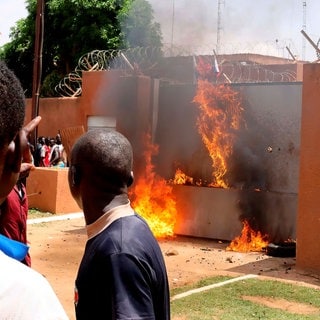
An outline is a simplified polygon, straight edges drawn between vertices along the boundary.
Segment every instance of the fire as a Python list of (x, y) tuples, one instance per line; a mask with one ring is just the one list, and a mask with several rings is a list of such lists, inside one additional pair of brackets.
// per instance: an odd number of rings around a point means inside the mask
[(198, 80), (198, 84), (197, 93), (193, 101), (198, 104), (200, 113), (197, 120), (197, 127), (203, 142), (207, 149), (212, 160), (212, 166), (213, 170), (212, 177), (213, 181), (209, 186), (227, 188), (228, 184), (226, 180), (227, 166), (228, 158), (232, 155), (234, 142), (242, 120), (242, 113), (243, 109), (239, 97), (239, 93), (235, 92), (230, 86), (225, 84), (219, 85), (213, 84), (206, 80)]
[[(202, 62), (198, 66), (198, 74), (202, 77), (198, 79), (197, 88), (197, 93), (193, 101), (198, 104), (199, 110), (199, 115), (197, 119), (197, 125), (198, 131), (212, 161), (212, 183), (208, 186), (225, 188), (229, 187), (227, 179), (228, 165), (232, 155), (237, 136), (240, 130), (245, 128), (245, 122), (242, 115), (243, 111), (242, 103), (238, 92), (234, 91), (229, 84), (222, 84), (218, 85), (208, 81), (210, 72), (212, 73), (212, 68)], [(233, 240), (226, 250), (243, 252), (258, 251), (262, 251), (268, 244), (268, 237), (252, 229), (248, 221), (244, 221), (241, 235)]]
[(243, 228), (240, 236), (235, 238), (229, 245), (226, 250), (228, 251), (247, 252), (260, 252), (264, 250), (267, 246), (269, 242), (268, 241), (268, 236), (266, 235), (262, 235), (260, 231), (255, 231), (250, 227), (249, 222), (245, 220), (244, 222), (243, 220)]
[(175, 173), (175, 176), (173, 180), (173, 184), (180, 184), (185, 185), (189, 184), (192, 185), (193, 183), (193, 178), (185, 174), (182, 170), (178, 168)]
[(162, 178), (154, 172), (154, 167), (152, 163), (152, 157), (158, 153), (158, 146), (152, 144), (150, 135), (146, 135), (145, 142), (146, 146), (144, 151), (145, 169), (143, 173), (135, 182), (130, 193), (130, 196), (133, 208), (146, 220), (152, 231), (157, 238), (168, 236), (172, 236), (174, 233), (174, 227), (176, 220), (176, 203), (172, 194), (172, 187)]
[(202, 57), (197, 57), (199, 58), (195, 61), (196, 65), (196, 71), (198, 75), (198, 77), (201, 77), (201, 79), (206, 79), (210, 81), (214, 81), (215, 76), (215, 72), (213, 71), (213, 67), (212, 62), (207, 60)]

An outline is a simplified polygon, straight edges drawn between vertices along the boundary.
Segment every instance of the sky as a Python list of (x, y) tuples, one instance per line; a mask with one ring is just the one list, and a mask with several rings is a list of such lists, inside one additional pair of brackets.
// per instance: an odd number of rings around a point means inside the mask
[(27, 13), (25, 6), (25, 1), (23, 0), (0, 0), (0, 46), (9, 41), (9, 38), (10, 28), (14, 26), (16, 22), (17, 21), (21, 18), (22, 18), (26, 17)]
[[(320, 11), (320, 0), (314, 0), (195, 0), (148, 0), (153, 7), (155, 20), (160, 23), (164, 42), (168, 48), (174, 48), (178, 51), (189, 54), (200, 54), (211, 53), (213, 49), (218, 50), (220, 54), (245, 53), (255, 53), (280, 56), (285, 58), (289, 57), (288, 47), (291, 53), (299, 59), (313, 61), (317, 59), (315, 50), (302, 34), (300, 30), (304, 29), (310, 38), (317, 44), (320, 37), (320, 20), (318, 16)], [(26, 16), (25, 0), (0, 0), (0, 46), (9, 41), (10, 28), (15, 25), (16, 21)]]

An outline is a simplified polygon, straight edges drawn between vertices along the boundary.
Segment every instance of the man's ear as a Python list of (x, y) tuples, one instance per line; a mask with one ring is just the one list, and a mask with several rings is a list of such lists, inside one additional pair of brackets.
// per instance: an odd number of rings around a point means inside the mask
[(128, 180), (127, 185), (128, 187), (131, 186), (134, 180), (134, 176), (133, 171), (131, 171), (130, 176)]
[(0, 173), (0, 205), (10, 192), (14, 186), (18, 179), (20, 170), (21, 162), (21, 152), (19, 142), (17, 145), (13, 140), (7, 147), (5, 151), (4, 151), (2, 155), (4, 159), (2, 170)]
[(19, 173), (22, 159), (22, 155), (21, 151), (19, 135), (8, 145), (8, 148), (5, 157), (5, 165), (4, 170), (6, 170), (9, 174), (10, 172), (8, 171), (11, 171), (11, 173)]
[(71, 181), (71, 185), (74, 187), (78, 185), (80, 183), (81, 177), (79, 168), (75, 167), (77, 166), (72, 165), (70, 168)]

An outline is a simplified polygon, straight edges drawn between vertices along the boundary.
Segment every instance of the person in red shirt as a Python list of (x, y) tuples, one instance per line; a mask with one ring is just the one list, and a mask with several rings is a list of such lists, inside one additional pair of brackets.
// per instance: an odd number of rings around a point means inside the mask
[[(45, 319), (67, 320), (69, 319), (51, 286), (46, 278), (38, 272), (18, 261), (12, 256), (6, 253), (5, 247), (11, 246), (11, 251), (15, 251), (16, 245), (12, 245), (15, 241), (1, 234), (0, 241), (0, 307), (1, 319)], [(2, 60), (0, 62), (0, 206), (5, 202), (10, 192), (17, 182), (20, 175), (33, 168), (32, 159), (27, 138), (30, 132), (34, 130), (41, 120), (41, 117), (37, 116), (23, 127), (25, 116), (25, 99), (23, 89), (18, 79)]]
[(50, 167), (50, 155), (51, 151), (50, 142), (49, 138), (45, 138), (45, 142), (41, 149), (40, 156), (40, 166), (43, 167)]
[[(11, 239), (27, 244), (27, 231), (26, 233), (27, 226), (28, 204), (28, 200), (25, 186), (19, 179), (18, 181), (3, 203), (0, 208), (0, 234), (1, 234)], [(30, 267), (31, 265), (31, 258), (29, 252), (21, 262), (25, 264)]]

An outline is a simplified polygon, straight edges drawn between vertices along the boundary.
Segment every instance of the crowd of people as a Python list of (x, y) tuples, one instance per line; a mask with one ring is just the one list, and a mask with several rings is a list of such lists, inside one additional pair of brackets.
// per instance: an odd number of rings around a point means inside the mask
[(38, 167), (66, 167), (67, 163), (66, 154), (62, 142), (61, 135), (58, 133), (55, 138), (42, 136), (38, 137), (36, 147), (31, 146), (32, 150), (34, 165)]
[[(83, 210), (88, 238), (75, 282), (75, 309), (76, 319), (108, 319), (113, 320), (132, 319), (170, 320), (170, 310), (169, 287), (165, 262), (159, 245), (146, 222), (131, 206), (128, 196), (128, 190), (134, 179), (132, 170), (133, 152), (130, 142), (119, 132), (101, 129), (85, 132), (76, 142), (71, 151), (68, 179), (71, 194), (79, 206)], [(15, 250), (15, 241), (26, 242), (25, 238), (14, 239), (15, 226), (11, 232), (3, 226), (18, 219), (17, 215), (27, 208), (25, 185), (23, 183), (34, 165), (45, 166), (54, 166), (65, 165), (60, 134), (54, 139), (38, 138), (38, 144), (31, 153), (27, 136), (37, 127), (41, 120), (39, 116), (23, 127), (25, 112), (25, 99), (21, 85), (13, 73), (0, 60), (0, 219), (0, 228), (6, 236), (0, 238), (0, 319), (25, 320), (37, 319), (50, 320), (69, 319), (50, 284), (42, 275), (31, 268), (30, 256), (19, 258), (7, 253)], [(2, 250), (6, 246), (12, 250)]]

